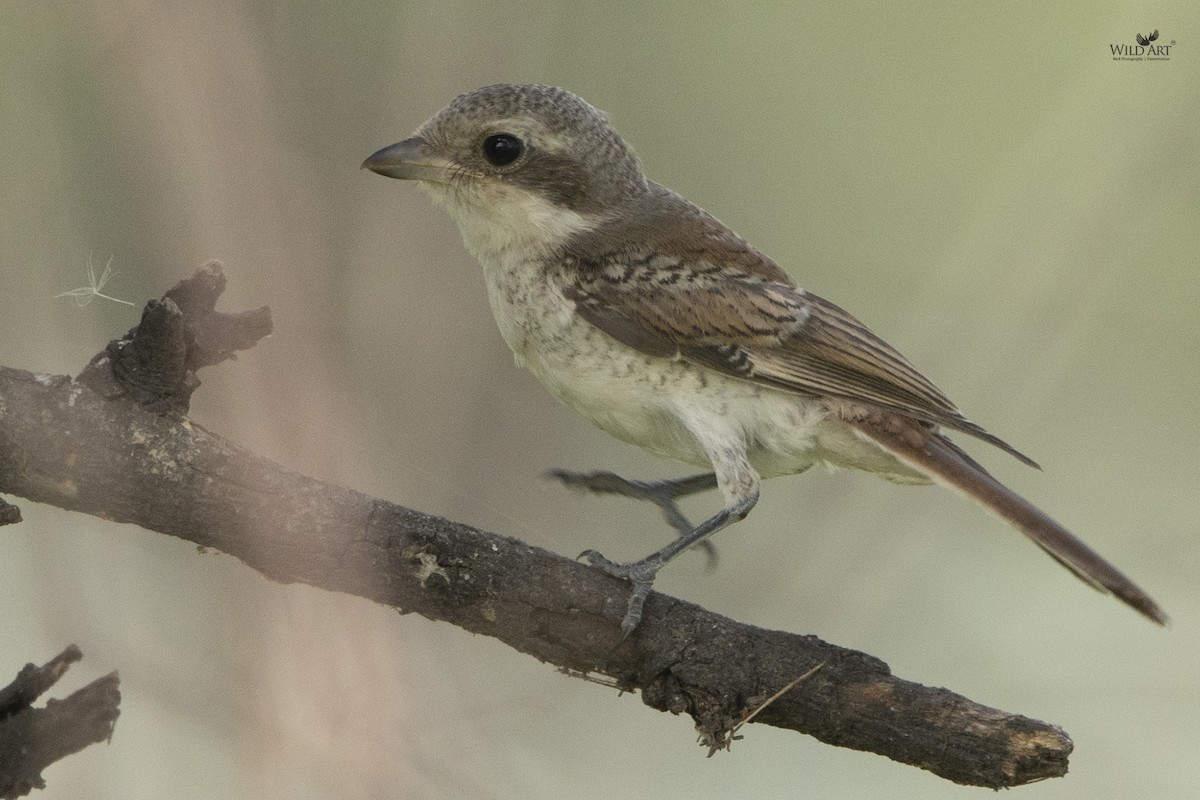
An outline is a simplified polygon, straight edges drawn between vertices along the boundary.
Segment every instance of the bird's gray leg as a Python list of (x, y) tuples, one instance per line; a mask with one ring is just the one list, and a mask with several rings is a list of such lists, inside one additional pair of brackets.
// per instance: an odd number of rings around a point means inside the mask
[[(585, 473), (554, 469), (546, 474), (563, 482), (567, 487), (583, 489), (598, 494), (612, 494), (651, 502), (658, 506), (667, 522), (681, 537), (689, 535), (695, 527), (679, 509), (675, 500), (717, 487), (716, 473), (705, 473), (682, 478), (653, 481), (638, 481), (626, 479), (612, 472), (602, 471)], [(716, 565), (716, 549), (712, 543), (705, 541), (699, 545), (705, 551), (710, 569)]]
[[(623, 636), (628, 636), (641, 621), (643, 606), (658, 571), (683, 551), (704, 541), (711, 535), (746, 516), (758, 501), (760, 478), (748, 461), (743, 447), (724, 444), (706, 449), (714, 465), (716, 482), (725, 500), (725, 507), (719, 512), (681, 535), (656, 552), (636, 562), (626, 563), (613, 562), (593, 549), (580, 554), (592, 565), (616, 577), (627, 579), (634, 585), (622, 623)], [(708, 475), (687, 479), (702, 485)]]
[(546, 474), (557, 479), (570, 488), (579, 488), (598, 494), (612, 494), (652, 502), (659, 507), (668, 523), (682, 535), (690, 532), (694, 527), (680, 511), (674, 500), (718, 487), (715, 473), (705, 473), (682, 478), (653, 481), (639, 481), (626, 479), (612, 472), (600, 471), (584, 473), (555, 469)]

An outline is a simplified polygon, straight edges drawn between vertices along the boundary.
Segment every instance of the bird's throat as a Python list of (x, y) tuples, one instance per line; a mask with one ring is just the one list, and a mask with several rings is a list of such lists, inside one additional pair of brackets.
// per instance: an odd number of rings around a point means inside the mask
[(543, 197), (519, 187), (492, 183), (465, 187), (448, 186), (440, 184), (423, 184), (437, 204), (443, 206), (457, 223), (467, 249), (484, 265), (508, 261), (518, 252), (524, 260), (534, 256), (546, 256), (559, 252), (571, 238), (600, 224), (601, 218), (580, 213), (557, 205)]

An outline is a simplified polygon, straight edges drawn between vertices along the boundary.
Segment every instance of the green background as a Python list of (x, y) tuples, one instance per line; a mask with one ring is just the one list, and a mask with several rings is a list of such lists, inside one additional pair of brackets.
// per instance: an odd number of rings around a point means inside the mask
[[(206, 371), (191, 415), (199, 424), (306, 473), (570, 554), (595, 546), (614, 558), (644, 555), (668, 534), (653, 508), (566, 493), (539, 477), (551, 465), (658, 477), (686, 472), (609, 439), (554, 402), (511, 358), (493, 327), (480, 276), (451, 222), (414, 187), (358, 171), (364, 156), (403, 137), (460, 91), (499, 81), (564, 84), (609, 113), (653, 176), (709, 209), (781, 263), (802, 286), (845, 306), (909, 356), (973, 418), (1043, 463), (1044, 474), (967, 443), (991, 470), (1073, 528), (1147, 588), (1174, 618), (1165, 632), (1081, 585), (1015, 533), (950, 492), (893, 486), (861, 474), (814, 474), (770, 481), (753, 516), (719, 537), (720, 569), (686, 556), (662, 574), (658, 588), (746, 622), (820, 636), (883, 657), (899, 675), (1064, 726), (1076, 743), (1069, 777), (1015, 790), (1022, 798), (1193, 797), (1200, 782), (1200, 490), (1200, 274), (1200, 14), (1193, 3), (913, 4), (451, 2), (280, 3), (8, 0), (0, 19), (0, 364), (74, 375), (100, 347), (136, 322), (138, 310), (100, 300), (82, 309), (56, 294), (85, 284), (88, 260), (117, 270), (105, 291), (140, 305), (212, 257), (226, 265), (225, 310), (271, 305), (277, 333), (237, 360)], [(86, 654), (60, 692), (119, 668), (124, 700), (114, 739), (49, 768), (47, 798), (419, 798), (696, 797), (945, 798), (984, 794), (880, 758), (753, 725), (732, 752), (705, 759), (687, 720), (646, 710), (638, 698), (563, 676), (490, 640), (313, 588), (271, 584), (233, 559), (160, 535), (24, 502), (25, 522), (0, 536), (0, 680), (76, 641)], [(1156, 28), (1172, 47), (1169, 62), (1113, 62), (1109, 47)]]

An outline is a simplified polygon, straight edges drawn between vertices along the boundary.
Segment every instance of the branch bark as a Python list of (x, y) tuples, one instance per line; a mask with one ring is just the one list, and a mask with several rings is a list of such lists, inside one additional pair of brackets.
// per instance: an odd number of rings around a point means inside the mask
[(731, 728), (774, 692), (819, 663), (822, 667), (758, 713), (754, 721), (803, 732), (834, 745), (875, 752), (965, 785), (1008, 787), (1065, 774), (1073, 743), (1057, 726), (984, 706), (941, 688), (930, 688), (893, 676), (883, 660), (817, 639), (744, 625), (657, 592), (650, 596), (640, 628), (622, 643), (619, 626), (629, 590), (623, 582), (539, 548), (291, 472), (204, 429), (184, 416), (198, 369), (228, 357), (270, 331), (269, 310), (227, 315), (212, 310), (225, 282), (215, 262), (146, 307), (141, 325), (98, 355), (78, 378), (41, 375), (0, 367), (0, 491), (164, 533), (229, 553), (272, 580), (303, 583), (360, 596), (499, 639), (516, 649), (571, 672), (605, 675), (623, 690), (637, 689), (649, 707), (690, 715), (709, 746), (726, 746)]

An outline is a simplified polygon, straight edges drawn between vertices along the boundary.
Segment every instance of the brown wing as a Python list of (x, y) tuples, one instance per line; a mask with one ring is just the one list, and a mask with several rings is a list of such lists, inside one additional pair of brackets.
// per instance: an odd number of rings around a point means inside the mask
[[(718, 242), (709, 241), (705, 255), (710, 261), (686, 261), (619, 250), (575, 266), (576, 281), (564, 291), (580, 316), (624, 344), (651, 355), (682, 358), (729, 375), (786, 390), (844, 399), (896, 411), (924, 422), (944, 425), (983, 439), (1035, 467), (1035, 462), (964, 417), (944, 394), (900, 354), (844, 310), (785, 281), (762, 277), (772, 271), (747, 272), (742, 265), (723, 266)], [(749, 247), (736, 238), (724, 243), (743, 260)]]

